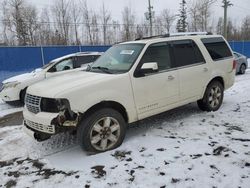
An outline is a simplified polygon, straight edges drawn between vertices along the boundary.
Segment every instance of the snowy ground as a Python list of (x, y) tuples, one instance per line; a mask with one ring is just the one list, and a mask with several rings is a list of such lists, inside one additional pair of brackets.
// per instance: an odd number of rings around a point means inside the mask
[[(23, 108), (18, 106), (16, 106), (14, 107), (5, 103), (0, 99), (0, 118), (6, 116), (6, 115), (21, 111), (22, 111)], [(0, 126), (1, 128), (1, 123)]]
[(89, 155), (78, 147), (74, 136), (66, 134), (58, 135), (49, 140), (42, 143), (37, 143), (22, 132), (20, 124), (7, 127), (0, 127), (0, 187), (69, 187), (166, 187), (220, 187), (233, 188), (238, 187), (249, 188), (250, 182), (250, 99), (250, 69), (244, 76), (237, 76), (235, 86), (226, 92), (223, 105), (219, 111), (211, 113), (201, 112), (194, 103), (162, 114), (137, 123), (128, 129), (126, 138), (122, 146), (115, 150), (95, 155)]

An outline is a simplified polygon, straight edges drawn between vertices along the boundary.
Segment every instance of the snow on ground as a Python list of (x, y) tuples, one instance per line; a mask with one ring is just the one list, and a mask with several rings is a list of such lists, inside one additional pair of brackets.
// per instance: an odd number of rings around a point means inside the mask
[(187, 105), (142, 121), (130, 126), (123, 144), (115, 150), (95, 155), (91, 155), (81, 150), (73, 135), (65, 134), (57, 135), (43, 143), (38, 143), (23, 133), (20, 125), (0, 128), (0, 187), (6, 186), (27, 187), (130, 187), (221, 187), (233, 188), (237, 187), (248, 188), (250, 184), (250, 99), (249, 95), (250, 89), (250, 69), (244, 76), (237, 76), (235, 86), (226, 92), (223, 105), (219, 111), (210, 113), (200, 111), (195, 104)]
[[(9, 114), (16, 113), (14, 112), (19, 112), (23, 110), (23, 108), (19, 106), (20, 107), (16, 106), (12, 106), (7, 104), (0, 99), (0, 118), (5, 116)], [(1, 124), (0, 126), (1, 128)]]

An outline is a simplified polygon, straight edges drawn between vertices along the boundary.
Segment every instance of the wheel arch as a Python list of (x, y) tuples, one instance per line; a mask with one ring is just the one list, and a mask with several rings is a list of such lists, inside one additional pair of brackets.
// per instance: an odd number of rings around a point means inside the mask
[(130, 122), (129, 121), (128, 113), (127, 112), (125, 107), (121, 104), (117, 102), (113, 101), (102, 101), (94, 105), (87, 110), (83, 113), (82, 118), (83, 118), (96, 111), (100, 109), (107, 108), (111, 108), (119, 112), (123, 117), (126, 123)]
[(222, 76), (217, 76), (215, 77), (209, 81), (206, 87), (208, 87), (208, 85), (212, 83), (214, 81), (219, 81), (222, 85), (224, 89), (225, 85), (225, 82)]

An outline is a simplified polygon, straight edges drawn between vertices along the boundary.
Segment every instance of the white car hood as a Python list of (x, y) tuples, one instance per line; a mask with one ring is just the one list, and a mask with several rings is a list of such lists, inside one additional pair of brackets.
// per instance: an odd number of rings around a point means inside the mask
[(35, 76), (36, 78), (36, 76), (41, 74), (44, 72), (40, 69), (38, 69), (34, 71), (29, 73), (25, 73), (17, 76), (12, 77), (3, 81), (3, 85), (4, 84), (11, 82), (25, 82), (25, 81), (34, 79)]
[(63, 92), (72, 90), (74, 88), (82, 88), (88, 85), (90, 85), (97, 82), (97, 81), (106, 80), (114, 77), (114, 75), (108, 74), (90, 72), (80, 71), (76, 71), (78, 72), (74, 72), (50, 78), (42, 81), (33, 85), (28, 88), (27, 93), (31, 94), (32, 95), (50, 98), (55, 98)]

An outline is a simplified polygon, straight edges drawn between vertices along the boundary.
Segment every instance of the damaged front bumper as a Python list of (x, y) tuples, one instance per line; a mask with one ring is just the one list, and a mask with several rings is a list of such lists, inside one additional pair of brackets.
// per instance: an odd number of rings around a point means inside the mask
[[(56, 113), (40, 112), (36, 114), (30, 112), (26, 107), (23, 112), (24, 120), (24, 127), (36, 134), (46, 134), (48, 137), (57, 134), (61, 132), (68, 131), (74, 129), (76, 129), (76, 127), (78, 123), (78, 115), (75, 120), (67, 120), (62, 112)], [(31, 135), (33, 134), (28, 134)]]

